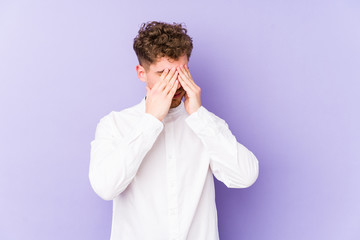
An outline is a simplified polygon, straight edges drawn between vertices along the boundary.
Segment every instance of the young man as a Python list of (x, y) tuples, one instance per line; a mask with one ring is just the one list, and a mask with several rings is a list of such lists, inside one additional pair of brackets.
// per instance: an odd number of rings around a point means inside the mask
[(193, 240), (214, 240), (219, 239), (213, 175), (230, 188), (245, 188), (250, 186), (257, 180), (259, 164), (254, 154), (236, 140), (225, 121), (209, 111), (201, 104), (201, 90), (190, 74), (188, 63), (193, 46), (192, 40), (187, 34), (187, 30), (180, 24), (171, 24), (160, 22), (151, 22), (142, 25), (133, 45), (139, 61), (136, 67), (138, 78), (146, 84), (146, 96), (136, 105), (118, 112), (112, 111), (100, 120), (96, 129), (95, 138), (91, 143), (91, 153), (89, 177), (92, 188), (104, 200), (113, 200), (113, 212), (111, 240), (166, 240), (170, 239)]

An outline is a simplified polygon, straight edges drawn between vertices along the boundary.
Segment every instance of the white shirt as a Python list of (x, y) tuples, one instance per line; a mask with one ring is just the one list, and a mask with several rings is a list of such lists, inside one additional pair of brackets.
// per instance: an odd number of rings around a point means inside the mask
[(171, 239), (182, 240), (215, 240), (219, 239), (213, 174), (220, 181), (230, 188), (246, 188), (253, 184), (258, 176), (259, 163), (254, 154), (238, 142), (229, 129), (225, 121), (215, 115), (202, 106), (195, 112), (190, 115), (186, 112), (183, 101), (177, 108), (170, 108), (169, 112), (162, 122), (152, 115), (145, 112), (145, 97), (139, 104), (121, 111), (112, 111), (101, 119), (96, 128), (95, 138), (91, 143), (91, 151), (89, 173), (89, 179), (92, 187), (96, 193), (105, 200), (113, 200), (113, 212), (111, 236), (111, 240), (167, 240)]

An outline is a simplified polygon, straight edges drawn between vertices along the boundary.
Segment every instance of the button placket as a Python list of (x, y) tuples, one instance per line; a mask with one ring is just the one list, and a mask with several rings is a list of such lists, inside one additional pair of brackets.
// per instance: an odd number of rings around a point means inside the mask
[(168, 211), (170, 235), (170, 239), (178, 239), (179, 234), (178, 205), (177, 193), (176, 180), (176, 159), (175, 152), (174, 139), (173, 126), (171, 122), (166, 124), (165, 133), (166, 158), (166, 165), (167, 173), (166, 171), (167, 181), (167, 185), (168, 207)]

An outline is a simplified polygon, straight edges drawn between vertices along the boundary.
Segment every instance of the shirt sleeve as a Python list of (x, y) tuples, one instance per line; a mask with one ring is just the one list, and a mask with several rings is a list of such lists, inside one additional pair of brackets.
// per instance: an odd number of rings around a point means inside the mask
[(151, 148), (162, 130), (164, 126), (162, 122), (152, 115), (147, 113), (143, 113), (140, 119), (132, 129), (120, 136), (114, 134), (115, 127), (113, 118), (106, 116), (100, 120), (96, 127), (95, 138), (90, 144), (91, 146), (89, 173), (89, 178), (92, 188), (99, 196), (105, 200), (112, 200), (125, 190), (135, 176), (140, 165), (144, 157)]
[(210, 167), (215, 177), (229, 188), (245, 188), (251, 186), (257, 179), (259, 172), (259, 164), (257, 159), (253, 153), (237, 141), (235, 137), (229, 129), (228, 125), (225, 121), (209, 111), (205, 107), (201, 106), (197, 111), (188, 116), (185, 120), (189, 126), (201, 140), (205, 147), (210, 157)]

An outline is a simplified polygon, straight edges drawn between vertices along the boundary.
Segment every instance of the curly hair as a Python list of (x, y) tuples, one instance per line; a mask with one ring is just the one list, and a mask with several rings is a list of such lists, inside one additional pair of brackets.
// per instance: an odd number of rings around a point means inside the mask
[(187, 35), (187, 29), (183, 27), (181, 23), (175, 23), (171, 24), (163, 22), (153, 21), (142, 24), (137, 36), (134, 39), (133, 48), (137, 56), (140, 65), (144, 67), (147, 71), (151, 64), (156, 62), (158, 58), (164, 57), (168, 57), (175, 60), (179, 60), (177, 59), (185, 54), (186, 54), (189, 61), (193, 47), (192, 38)]

